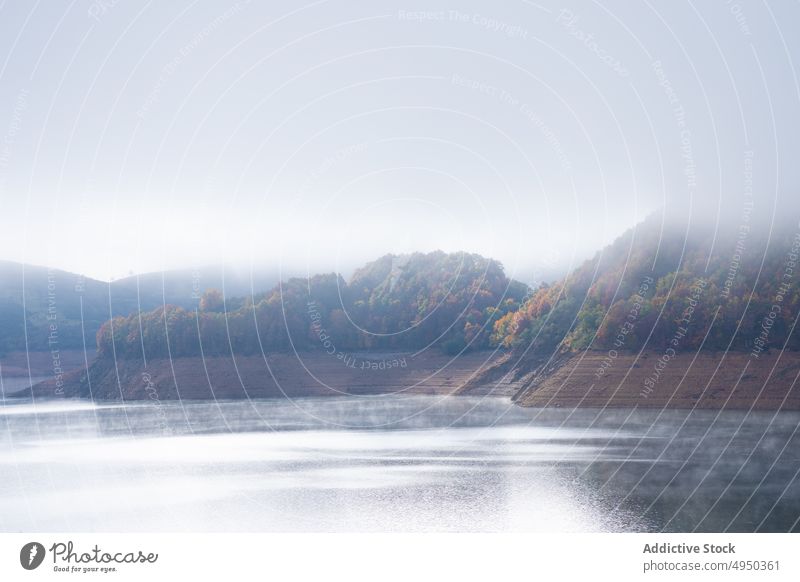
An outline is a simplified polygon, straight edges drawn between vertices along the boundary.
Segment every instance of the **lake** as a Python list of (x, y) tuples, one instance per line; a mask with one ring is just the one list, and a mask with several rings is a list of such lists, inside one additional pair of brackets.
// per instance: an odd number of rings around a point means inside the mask
[(224, 402), (176, 402), (97, 405), (82, 401), (3, 402), (0, 412), (0, 531), (322, 531), (797, 531), (800, 517), (800, 413), (694, 411), (522, 409), (501, 398), (382, 396)]

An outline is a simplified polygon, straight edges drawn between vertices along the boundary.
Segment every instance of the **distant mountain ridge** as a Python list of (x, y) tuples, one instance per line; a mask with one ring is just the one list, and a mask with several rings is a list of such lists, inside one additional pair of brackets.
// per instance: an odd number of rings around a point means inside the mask
[(205, 267), (193, 270), (170, 271), (133, 276), (109, 283), (61, 270), (0, 260), (0, 355), (15, 351), (39, 351), (83, 349), (84, 345), (93, 352), (96, 346), (96, 333), (103, 323), (116, 316), (151, 310), (165, 304), (176, 305), (189, 309), (197, 306), (203, 293), (210, 288), (225, 289), (228, 296), (242, 297), (250, 293), (251, 287), (258, 293), (270, 288), (280, 279), (276, 271), (257, 271), (251, 283), (249, 275), (237, 274), (218, 266)]
[[(70, 375), (67, 394), (101, 398), (185, 398), (272, 396), (317, 396), (356, 390), (367, 395), (386, 392), (384, 372), (392, 371), (391, 390), (407, 388), (468, 394), (511, 394), (516, 403), (531, 406), (587, 406), (800, 409), (800, 393), (794, 387), (800, 365), (800, 335), (795, 326), (800, 314), (800, 225), (787, 219), (767, 231), (693, 228), (687, 232), (666, 228), (656, 214), (630, 230), (558, 282), (532, 289), (507, 277), (499, 262), (469, 253), (421, 253), (383, 256), (355, 272), (349, 282), (336, 272), (286, 280), (265, 292), (227, 301), (218, 290), (205, 293), (195, 307), (164, 306), (107, 321), (97, 334), (98, 358), (87, 371)], [(52, 384), (42, 383), (33, 391), (52, 395)]]
[(103, 325), (98, 334), (99, 357), (148, 358), (234, 354), (238, 355), (277, 351), (320, 349), (330, 351), (385, 349), (420, 349), (436, 346), (454, 354), (467, 349), (487, 347), (494, 321), (507, 312), (516, 309), (528, 290), (527, 286), (506, 277), (499, 262), (473, 254), (436, 252), (401, 256), (387, 255), (356, 271), (348, 284), (339, 273), (320, 274), (309, 278), (293, 278), (264, 293), (224, 303), (215, 291), (201, 299), (198, 311), (172, 306), (116, 318)]

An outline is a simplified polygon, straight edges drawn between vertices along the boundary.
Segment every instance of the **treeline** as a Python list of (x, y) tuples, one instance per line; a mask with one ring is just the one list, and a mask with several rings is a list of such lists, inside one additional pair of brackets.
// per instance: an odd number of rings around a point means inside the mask
[(626, 234), (557, 283), (533, 290), (505, 276), (500, 263), (476, 255), (435, 253), (384, 257), (357, 271), (348, 283), (336, 274), (317, 275), (309, 279), (292, 279), (258, 296), (225, 302), (218, 291), (207, 292), (196, 311), (169, 306), (105, 323), (97, 334), (100, 356), (139, 357), (266, 353), (277, 351), (317, 349), (342, 352), (357, 350), (416, 350), (434, 346), (448, 353), (498, 346), (509, 349), (547, 351), (591, 349), (614, 350), (747, 350), (756, 355), (770, 348), (800, 349), (800, 333), (792, 327), (800, 310), (800, 230), (797, 224), (784, 225), (762, 234), (745, 229), (726, 234), (709, 228), (689, 234), (665, 231), (655, 215)]
[(358, 270), (348, 283), (337, 274), (317, 275), (308, 279), (290, 279), (266, 293), (226, 303), (219, 291), (207, 291), (196, 310), (167, 306), (148, 312), (115, 318), (102, 326), (96, 336), (100, 357), (141, 358), (179, 357), (192, 355), (251, 354), (281, 351), (319, 349), (339, 352), (366, 349), (415, 350), (433, 346), (455, 355), (463, 350), (488, 347), (496, 321), (519, 308), (528, 290), (527, 286), (509, 279), (498, 262), (472, 254), (436, 252), (403, 256), (388, 255)]
[(510, 348), (530, 348), (534, 350), (582, 349), (637, 350), (645, 347), (658, 350), (749, 350), (755, 355), (770, 348), (800, 349), (800, 333), (792, 328), (800, 306), (800, 237), (797, 224), (784, 224), (773, 229), (770, 235), (745, 228), (726, 234), (709, 230), (688, 236), (674, 234), (663, 237), (657, 215), (626, 234), (558, 283), (535, 290), (518, 311), (506, 314), (495, 325), (492, 342)]

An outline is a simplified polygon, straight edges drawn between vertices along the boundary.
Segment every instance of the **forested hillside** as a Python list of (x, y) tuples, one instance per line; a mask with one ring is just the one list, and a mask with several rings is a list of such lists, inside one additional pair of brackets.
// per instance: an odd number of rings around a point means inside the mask
[(245, 354), (275, 351), (318, 349), (333, 353), (363, 349), (418, 349), (435, 346), (449, 353), (488, 346), (494, 323), (504, 315), (517, 309), (528, 290), (527, 286), (506, 278), (500, 263), (472, 254), (435, 252), (402, 256), (387, 255), (358, 270), (348, 283), (337, 274), (316, 275), (308, 279), (295, 278), (278, 285), (270, 291), (244, 300), (241, 306), (224, 305), (218, 291), (206, 292), (197, 310), (169, 306), (145, 313), (116, 318), (103, 325), (97, 338), (100, 357), (136, 358), (175, 357), (194, 355)]
[(800, 333), (789, 334), (800, 307), (800, 273), (797, 269), (800, 235), (797, 224), (783, 221), (769, 228), (753, 228), (745, 222), (737, 228), (720, 229), (700, 228), (689, 234), (662, 229), (659, 215), (655, 215), (621, 237), (558, 283), (538, 288), (518, 311), (504, 315), (495, 326), (492, 342), (511, 348), (542, 350), (597, 348), (602, 349), (632, 350), (644, 347), (657, 350), (747, 350), (755, 355), (771, 347), (800, 348)]
[(100, 357), (147, 358), (234, 354), (317, 349), (339, 354), (356, 350), (416, 350), (434, 346), (453, 355), (463, 350), (496, 347), (542, 352), (591, 348), (617, 351), (642, 349), (684, 351), (701, 349), (750, 351), (755, 355), (772, 347), (800, 348), (800, 334), (790, 332), (800, 308), (800, 273), (796, 273), (800, 240), (798, 226), (785, 221), (768, 229), (755, 229), (746, 223), (735, 229), (694, 228), (689, 234), (665, 226), (656, 214), (629, 231), (562, 280), (533, 290), (506, 277), (500, 263), (477, 255), (439, 252), (403, 256), (387, 255), (358, 270), (348, 282), (336, 273), (289, 279), (264, 293), (224, 302), (220, 291), (207, 291), (197, 308), (169, 305), (105, 322), (96, 336)]

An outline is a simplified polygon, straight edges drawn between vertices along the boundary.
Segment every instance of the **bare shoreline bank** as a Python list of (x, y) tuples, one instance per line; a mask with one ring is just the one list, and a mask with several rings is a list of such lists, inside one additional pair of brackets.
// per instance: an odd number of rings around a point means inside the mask
[[(455, 357), (432, 351), (419, 354), (376, 352), (355, 353), (345, 360), (323, 352), (283, 353), (264, 356), (192, 357), (152, 360), (146, 363), (136, 360), (96, 361), (88, 370), (73, 371), (65, 377), (64, 396), (89, 398), (95, 400), (162, 400), (185, 399), (198, 400), (351, 395), (406, 394), (448, 395), (457, 393), (462, 387), (495, 363), (499, 354), (491, 351), (472, 352)], [(56, 397), (54, 381), (45, 381), (31, 388), (36, 398)], [(501, 395), (509, 397), (513, 394), (507, 391)]]
[(800, 388), (796, 385), (800, 372), (800, 352), (768, 352), (756, 358), (747, 353), (679, 353), (663, 364), (659, 352), (619, 353), (610, 362), (606, 351), (590, 351), (560, 354), (551, 358), (535, 355), (518, 358), (511, 352), (480, 351), (453, 357), (438, 353), (358, 353), (346, 362), (321, 352), (234, 357), (194, 357), (147, 361), (121, 360), (95, 363), (87, 370), (75, 370), (65, 375), (63, 395), (55, 392), (55, 381), (48, 380), (16, 394), (38, 398), (79, 397), (95, 400), (196, 400), (398, 394), (493, 396), (508, 397), (522, 407), (638, 408), (800, 410)]
[(759, 410), (800, 410), (800, 389), (797, 385), (800, 372), (800, 353), (775, 351), (754, 357), (750, 353), (736, 352), (719, 353), (709, 352), (675, 354), (665, 362), (660, 352), (621, 353), (610, 361), (606, 351), (587, 351), (563, 356), (545, 373), (531, 374), (513, 398), (520, 406), (541, 407), (680, 408)]

